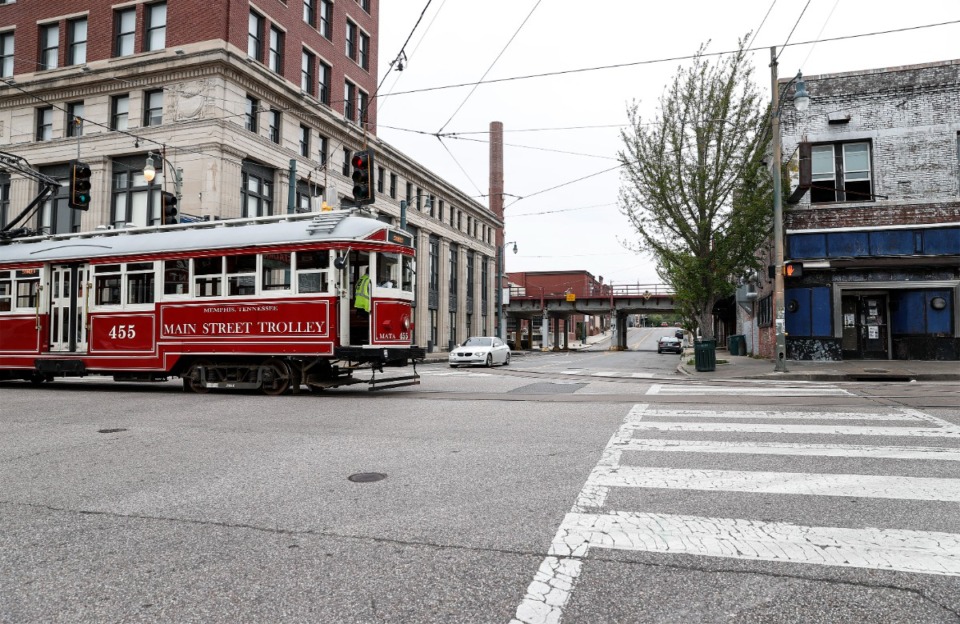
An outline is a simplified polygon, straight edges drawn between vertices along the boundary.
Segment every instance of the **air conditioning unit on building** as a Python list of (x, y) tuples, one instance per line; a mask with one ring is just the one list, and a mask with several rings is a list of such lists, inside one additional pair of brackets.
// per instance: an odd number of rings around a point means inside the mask
[(752, 303), (758, 298), (758, 294), (756, 284), (751, 282), (738, 286), (736, 290), (736, 302), (748, 311), (752, 311)]

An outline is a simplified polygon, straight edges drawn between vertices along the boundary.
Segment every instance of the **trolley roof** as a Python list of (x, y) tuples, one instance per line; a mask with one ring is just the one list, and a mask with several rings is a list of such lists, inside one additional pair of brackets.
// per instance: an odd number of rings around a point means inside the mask
[(372, 218), (356, 215), (352, 210), (339, 210), (310, 216), (298, 215), (204, 222), (184, 225), (117, 229), (15, 240), (0, 246), (0, 264), (57, 261), (144, 254), (189, 252), (195, 250), (209, 250), (331, 241), (354, 241), (369, 240), (373, 234), (391, 226)]

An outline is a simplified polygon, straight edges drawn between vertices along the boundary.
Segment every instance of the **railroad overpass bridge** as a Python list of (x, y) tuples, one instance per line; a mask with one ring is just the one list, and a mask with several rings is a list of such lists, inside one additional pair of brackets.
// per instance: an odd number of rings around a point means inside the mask
[[(583, 295), (573, 293), (534, 293), (527, 289), (512, 287), (504, 307), (506, 317), (518, 320), (521, 326), (525, 323), (530, 325), (528, 335), (532, 335), (532, 320), (543, 317), (541, 335), (553, 334), (554, 350), (567, 349), (566, 336), (570, 316), (577, 315), (604, 316), (609, 314), (613, 320), (615, 333), (612, 349), (623, 350), (627, 348), (627, 316), (631, 314), (659, 314), (676, 312), (675, 294), (664, 284), (631, 284), (604, 286), (599, 293)], [(562, 320), (565, 332), (560, 330)]]

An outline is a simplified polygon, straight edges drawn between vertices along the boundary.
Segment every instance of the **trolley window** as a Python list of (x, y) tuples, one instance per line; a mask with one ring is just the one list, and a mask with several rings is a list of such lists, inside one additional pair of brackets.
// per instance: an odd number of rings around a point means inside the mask
[(40, 278), (39, 269), (24, 269), (22, 270), (17, 270), (15, 276), (15, 289), (16, 295), (14, 308), (32, 309), (36, 307), (38, 303), (38, 295)]
[(13, 281), (11, 271), (2, 271), (0, 274), (0, 312), (12, 311), (13, 301)]
[(410, 256), (403, 255), (401, 258), (401, 274), (402, 278), (401, 285), (402, 290), (408, 292), (413, 292), (415, 287), (415, 259)]
[(256, 294), (256, 273), (257, 255), (235, 255), (226, 257), (226, 269), (228, 284), (227, 296), (251, 296)]
[(400, 272), (400, 254), (383, 252), (378, 254), (377, 267), (377, 286), (383, 288), (400, 288), (399, 276)]
[(324, 293), (329, 291), (329, 250), (321, 251), (297, 252), (296, 258), (298, 293)]
[(189, 260), (168, 260), (164, 262), (164, 295), (185, 295), (189, 294)]
[(95, 278), (95, 301), (96, 305), (120, 305), (122, 301), (121, 296), (121, 265), (117, 264), (111, 265), (99, 265), (94, 268)]
[(147, 304), (154, 303), (155, 299), (155, 266), (153, 262), (143, 262), (139, 263), (130, 263), (126, 265), (126, 283), (127, 287), (126, 300), (127, 304)]
[(292, 262), (291, 253), (272, 253), (263, 255), (262, 260), (262, 291), (289, 291), (291, 287)]
[(223, 275), (223, 256), (216, 257), (198, 258), (193, 260), (194, 264), (194, 297), (216, 297), (221, 295), (221, 291)]

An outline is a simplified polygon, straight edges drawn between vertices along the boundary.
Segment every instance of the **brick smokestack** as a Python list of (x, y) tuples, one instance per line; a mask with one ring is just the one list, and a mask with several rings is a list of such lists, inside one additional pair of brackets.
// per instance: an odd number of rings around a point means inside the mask
[[(504, 185), (503, 154), (503, 122), (495, 121), (490, 123), (489, 151), (489, 208), (502, 221), (504, 217), (503, 196)], [(499, 228), (496, 233), (496, 246), (501, 250), (505, 241), (503, 228)]]

